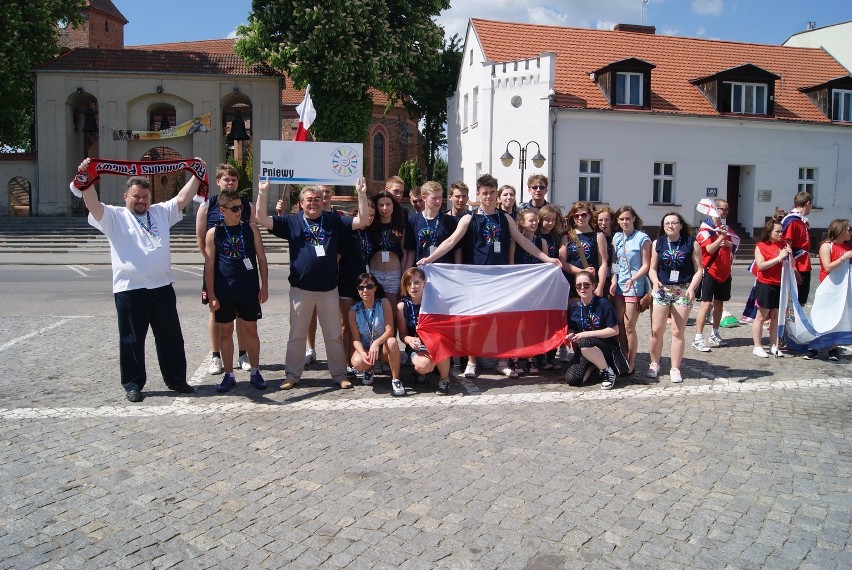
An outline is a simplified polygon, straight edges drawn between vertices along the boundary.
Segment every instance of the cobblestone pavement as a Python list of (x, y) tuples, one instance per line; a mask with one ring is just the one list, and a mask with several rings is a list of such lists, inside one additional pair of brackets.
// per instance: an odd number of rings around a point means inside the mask
[[(567, 387), (556, 372), (508, 381), (487, 370), (477, 379), (452, 383), (453, 397), (434, 395), (435, 378), (417, 390), (409, 368), (403, 373), (408, 397), (392, 398), (388, 377), (379, 375), (374, 386), (342, 391), (331, 388), (320, 345), (320, 363), (309, 368), (296, 390), (281, 391), (287, 314), (282, 269), (272, 270), (277, 284), (260, 325), (265, 376), (272, 388), (263, 392), (250, 388), (247, 373), (238, 372), (238, 388), (225, 395), (216, 394), (217, 377), (207, 376), (206, 317), (193, 292), (199, 281), (190, 268), (181, 274), (177, 289), (195, 396), (175, 397), (159, 380), (152, 342), (149, 347), (149, 379), (143, 404), (125, 401), (117, 377), (117, 332), (103, 269), (85, 290), (75, 289), (72, 303), (49, 309), (8, 304), (0, 312), (0, 355), (7, 364), (0, 380), (0, 502), (0, 567), (11, 568), (48, 567), (197, 568), (852, 568), (852, 442), (852, 356), (836, 364), (791, 357), (761, 361), (751, 355), (749, 328), (725, 329), (730, 346), (703, 355), (687, 347), (683, 385), (670, 384), (666, 348), (659, 382), (648, 385), (620, 380), (615, 390)], [(5, 284), (40, 295), (36, 282)], [(640, 339), (649, 337), (647, 314), (640, 319)], [(648, 355), (641, 350), (636, 369), (645, 371)]]

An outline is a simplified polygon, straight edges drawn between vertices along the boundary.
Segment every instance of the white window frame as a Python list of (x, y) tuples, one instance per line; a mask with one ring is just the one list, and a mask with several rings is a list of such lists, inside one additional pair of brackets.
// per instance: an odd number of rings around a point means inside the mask
[(798, 175), (797, 192), (801, 192), (804, 191), (810, 193), (813, 197), (813, 205), (816, 205), (818, 184), (818, 168), (814, 167), (800, 167), (798, 170)]
[[(598, 203), (602, 202), (602, 159), (581, 159), (579, 162), (578, 185), (578, 201), (588, 201), (594, 203)], [(597, 194), (593, 197), (593, 189)]]
[[(638, 106), (640, 107), (644, 105), (644, 74), (640, 73), (626, 72), (616, 72), (615, 91), (615, 105), (621, 105)], [(638, 101), (631, 100), (631, 81), (638, 78)], [(623, 76), (625, 84), (624, 95), (623, 100), (619, 100), (619, 95), (618, 82)]]
[[(676, 163), (672, 162), (664, 162), (658, 161), (654, 163), (652, 194), (652, 203), (657, 204), (675, 204), (675, 189)], [(669, 200), (665, 200), (666, 185), (668, 186)], [(667, 167), (670, 167), (670, 173), (666, 173)]]
[(466, 93), (463, 98), (463, 121), (462, 128), (467, 130), (469, 123), (468, 124), (469, 115), (469, 95)]
[(852, 90), (838, 89), (832, 89), (832, 121), (841, 122), (852, 122)]
[[(767, 84), (759, 83), (729, 82), (730, 88), (730, 95), (731, 113), (742, 114), (763, 115), (767, 115), (768, 93), (769, 90)], [(740, 94), (739, 106), (735, 106), (736, 94), (738, 90)], [(762, 89), (762, 97), (758, 96), (758, 89)], [(762, 111), (757, 110), (762, 105)]]
[(478, 107), (479, 91), (478, 87), (474, 87), (472, 93), (472, 108), (471, 127), (475, 127), (478, 123)]

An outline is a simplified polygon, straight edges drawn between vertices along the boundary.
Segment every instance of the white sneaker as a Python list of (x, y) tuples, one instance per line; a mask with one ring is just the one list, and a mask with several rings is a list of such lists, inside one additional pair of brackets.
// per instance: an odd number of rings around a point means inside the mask
[(711, 348), (705, 343), (703, 337), (695, 339), (691, 345), (693, 349), (697, 350), (701, 352), (711, 352)]
[(399, 379), (393, 379), (391, 384), (392, 386), (392, 392), (394, 396), (403, 396), (406, 394), (406, 390)]
[(712, 346), (719, 347), (726, 346), (727, 343), (717, 334), (712, 332), (709, 337), (709, 341)]
[(670, 379), (672, 383), (682, 383), (683, 379), (681, 373), (679, 369), (671, 369), (670, 372)]
[(645, 375), (648, 378), (657, 378), (659, 371), (659, 364), (651, 363)]
[(212, 357), (208, 372), (211, 375), (216, 375), (221, 374), (225, 371), (221, 361), (220, 357)]
[(762, 347), (754, 347), (753, 352), (754, 355), (761, 358), (768, 358), (769, 356), (766, 352)]
[(615, 375), (612, 369), (609, 366), (608, 368), (600, 370), (600, 374), (602, 379), (601, 388), (605, 390), (609, 390), (614, 388), (615, 382)]
[(776, 358), (785, 357), (785, 355), (781, 350), (780, 351), (776, 345), (772, 345), (770, 348), (770, 354), (776, 357)]
[(307, 349), (305, 354), (305, 358), (304, 363), (306, 367), (316, 362), (316, 353), (314, 349)]
[(466, 367), (463, 376), (466, 378), (475, 378), (477, 373), (476, 364), (471, 362), (469, 362)]
[(570, 362), (569, 352), (568, 354), (567, 346), (563, 344), (560, 347), (558, 351), (558, 359), (563, 362)]
[(243, 354), (243, 355), (239, 357), (238, 364), (241, 369), (245, 371), (250, 371), (252, 368), (247, 354)]
[(508, 361), (504, 360), (498, 360), (498, 368), (503, 375), (509, 378), (515, 378), (519, 375), (514, 370), (514, 369), (510, 367)]

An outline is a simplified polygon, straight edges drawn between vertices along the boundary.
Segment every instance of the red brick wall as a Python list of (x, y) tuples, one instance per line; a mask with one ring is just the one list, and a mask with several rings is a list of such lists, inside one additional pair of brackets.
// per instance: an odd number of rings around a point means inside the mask
[(76, 28), (59, 29), (59, 44), (64, 48), (70, 49), (88, 47), (92, 48), (119, 49), (124, 48), (123, 22), (94, 10), (84, 10), (84, 22)]

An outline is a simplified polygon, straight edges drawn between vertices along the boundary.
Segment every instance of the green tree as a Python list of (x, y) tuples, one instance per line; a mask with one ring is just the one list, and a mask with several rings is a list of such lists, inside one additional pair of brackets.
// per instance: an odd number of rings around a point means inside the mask
[(59, 54), (57, 23), (63, 19), (71, 27), (82, 22), (82, 10), (86, 5), (86, 0), (4, 0), (0, 5), (0, 60), (3, 66), (3, 74), (0, 84), (0, 134), (0, 146), (32, 150), (31, 127), (34, 122), (34, 78), (31, 70)]
[(448, 178), (448, 165), (445, 159), (438, 155), (435, 160), (433, 175), (431, 179), (441, 184), (443, 189), (447, 191), (449, 183)]
[(459, 36), (455, 35), (450, 40), (444, 42), (439, 55), (439, 65), (434, 68), (424, 69), (406, 104), (410, 114), (420, 119), (423, 123), (422, 135), (423, 139), (423, 150), (426, 161), (426, 179), (437, 181), (435, 169), (439, 151), (446, 146), (447, 99), (454, 93), (462, 59), (462, 55)]
[(420, 80), (424, 71), (438, 68), (444, 30), (431, 19), (449, 6), (449, 0), (354, 0), (321, 2), (306, 0), (254, 0), (248, 25), (239, 27), (236, 53), (249, 63), (266, 63), (286, 74), (298, 89), (309, 85), (318, 117), (310, 128), (316, 140), (361, 142), (366, 139), (371, 119), (373, 101), (369, 90), (374, 89), (386, 94), (390, 102), (404, 100)]
[(405, 182), (405, 187), (409, 189), (408, 192), (412, 188), (421, 184), (422, 180), (421, 180), (419, 160), (416, 157), (405, 161), (401, 163), (397, 175), (401, 177)]

